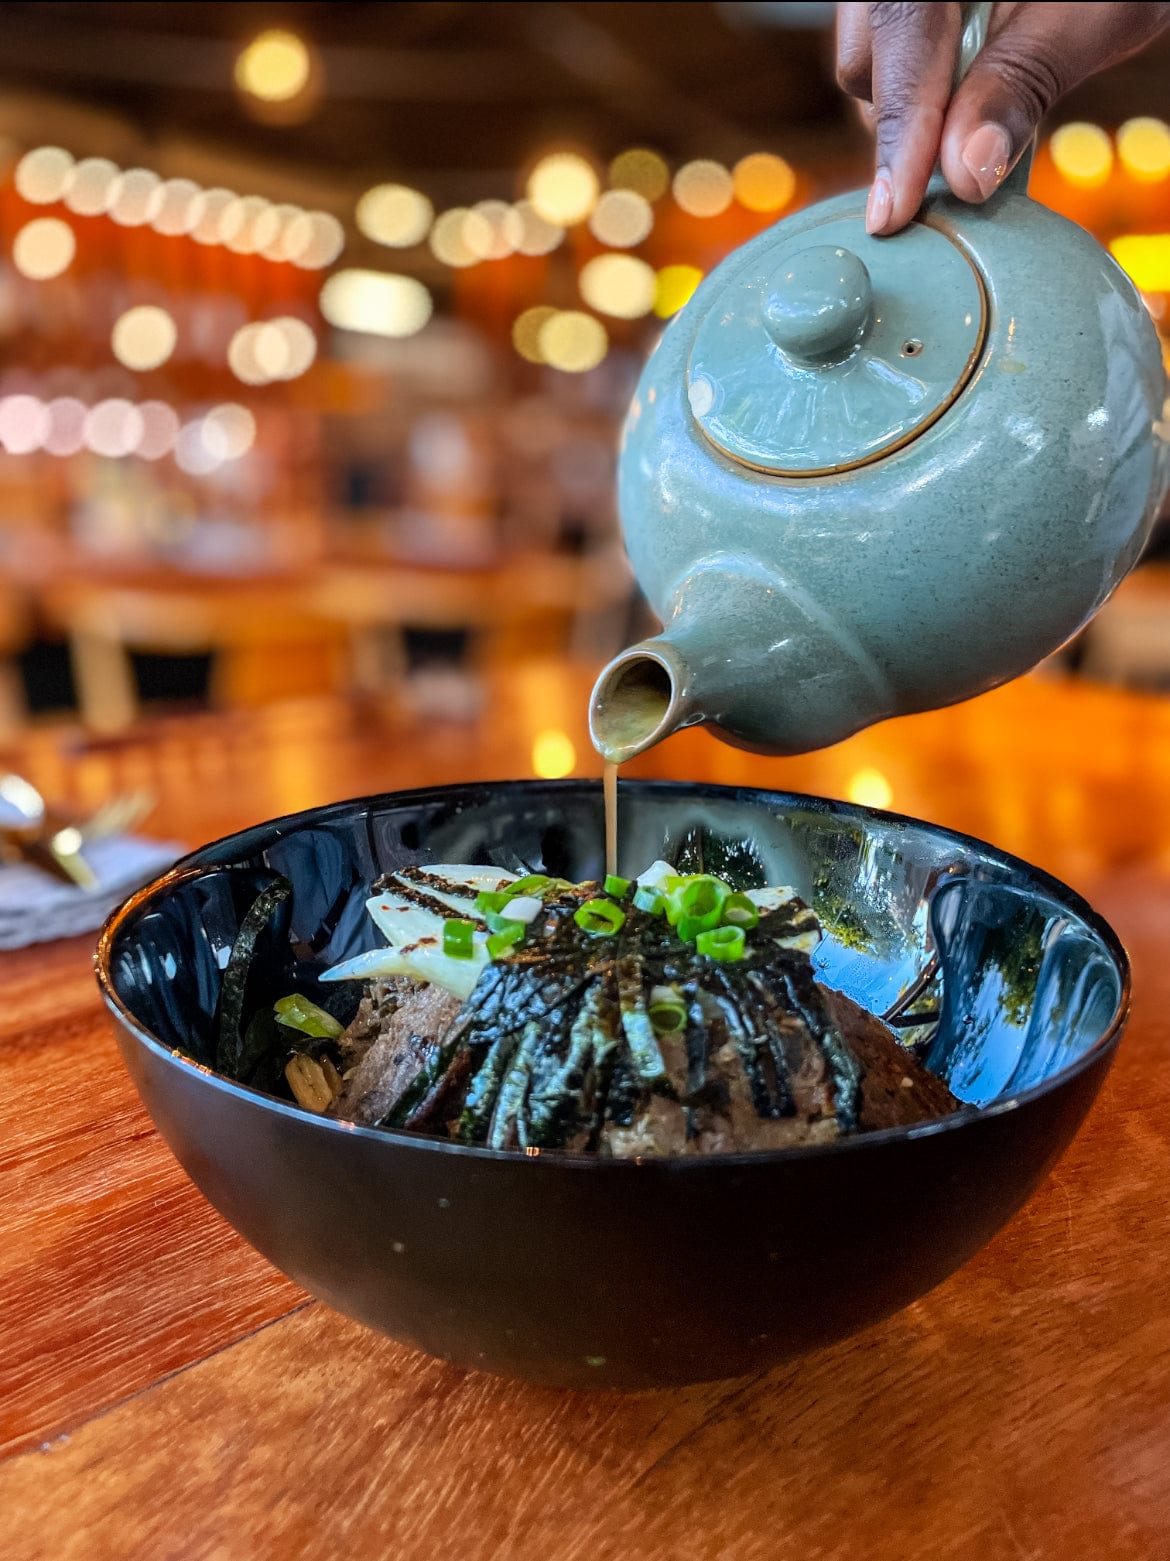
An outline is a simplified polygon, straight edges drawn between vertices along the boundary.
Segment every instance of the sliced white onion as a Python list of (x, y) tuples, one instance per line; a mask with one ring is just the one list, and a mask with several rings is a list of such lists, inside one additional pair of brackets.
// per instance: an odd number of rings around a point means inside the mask
[(655, 860), (643, 873), (639, 875), (636, 881), (639, 886), (656, 890), (662, 886), (667, 878), (676, 875), (676, 868), (670, 864), (661, 860)]
[(508, 919), (527, 924), (531, 923), (540, 913), (543, 907), (543, 899), (533, 896), (517, 896), (508, 901), (503, 913)]

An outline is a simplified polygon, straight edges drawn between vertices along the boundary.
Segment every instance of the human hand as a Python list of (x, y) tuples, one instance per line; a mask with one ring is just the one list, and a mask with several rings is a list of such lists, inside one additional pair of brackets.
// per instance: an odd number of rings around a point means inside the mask
[(837, 73), (843, 90), (871, 105), (876, 139), (876, 167), (866, 211), (866, 230), (879, 235), (897, 232), (915, 216), (937, 161), (952, 191), (964, 201), (983, 202), (995, 191), (1026, 148), (1041, 118), (1061, 96), (1090, 76), (1138, 52), (1170, 23), (1170, 3), (995, 3), (986, 42), (958, 90), (951, 91), (961, 32), (961, 6), (956, 3), (845, 3), (838, 6)]

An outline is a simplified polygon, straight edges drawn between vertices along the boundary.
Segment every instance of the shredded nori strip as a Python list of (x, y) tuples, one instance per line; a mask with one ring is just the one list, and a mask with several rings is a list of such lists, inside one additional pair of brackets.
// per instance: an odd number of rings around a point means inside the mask
[[(221, 981), (216, 1068), (235, 1078), (240, 1078), (246, 1050), (245, 1038), (241, 1030), (247, 982), (252, 966), (257, 942), (280, 906), (291, 895), (291, 884), (286, 878), (280, 877), (258, 894), (240, 922)], [(248, 1055), (249, 1073), (257, 1060)]]

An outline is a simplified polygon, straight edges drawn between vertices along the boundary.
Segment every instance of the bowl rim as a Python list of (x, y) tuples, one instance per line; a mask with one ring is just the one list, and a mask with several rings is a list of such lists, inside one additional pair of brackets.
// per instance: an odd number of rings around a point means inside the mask
[(1023, 872), (1076, 914), (1100, 937), (1115, 962), (1122, 989), (1108, 1025), (1074, 1062), (1034, 1085), (981, 1107), (967, 1106), (949, 1116), (840, 1137), (827, 1143), (689, 1156), (606, 1157), (553, 1150), (498, 1150), (403, 1129), (373, 1127), (320, 1115), (231, 1079), (158, 1039), (142, 1024), (115, 990), (110, 967), (114, 942), (125, 924), (153, 899), (175, 886), (231, 866), (229, 862), (208, 863), (197, 859), (255, 833), (269, 832), (274, 840), (291, 827), (302, 828), (360, 809), (449, 798), (454, 793), (505, 789), (529, 792), (601, 790), (600, 778), (568, 777), (556, 780), (524, 779), (459, 782), (351, 797), (263, 820), (205, 843), (186, 854), (112, 910), (102, 926), (93, 957), (97, 983), (109, 1013), (136, 1042), (162, 1061), (199, 1075), (211, 1088), (324, 1132), (447, 1155), (512, 1164), (543, 1162), (566, 1170), (617, 1175), (652, 1171), (693, 1174), (718, 1166), (735, 1167), (819, 1160), (939, 1136), (1012, 1112), (1063, 1088), (1117, 1045), (1131, 1014), (1132, 970), (1128, 953), (1112, 925), (1069, 885), (1043, 869), (976, 836), (904, 814), (813, 794), (748, 786), (630, 777), (621, 789), (795, 806), (796, 810), (922, 830)]

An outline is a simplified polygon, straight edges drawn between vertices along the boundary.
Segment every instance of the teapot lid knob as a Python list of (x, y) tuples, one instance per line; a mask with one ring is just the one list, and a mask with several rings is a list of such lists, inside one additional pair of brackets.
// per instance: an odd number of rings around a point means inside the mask
[(873, 288), (867, 267), (853, 251), (838, 246), (816, 245), (799, 251), (781, 263), (770, 280), (762, 310), (764, 325), (770, 337), (788, 356), (802, 363), (826, 363), (853, 348), (864, 336), (873, 319)]

